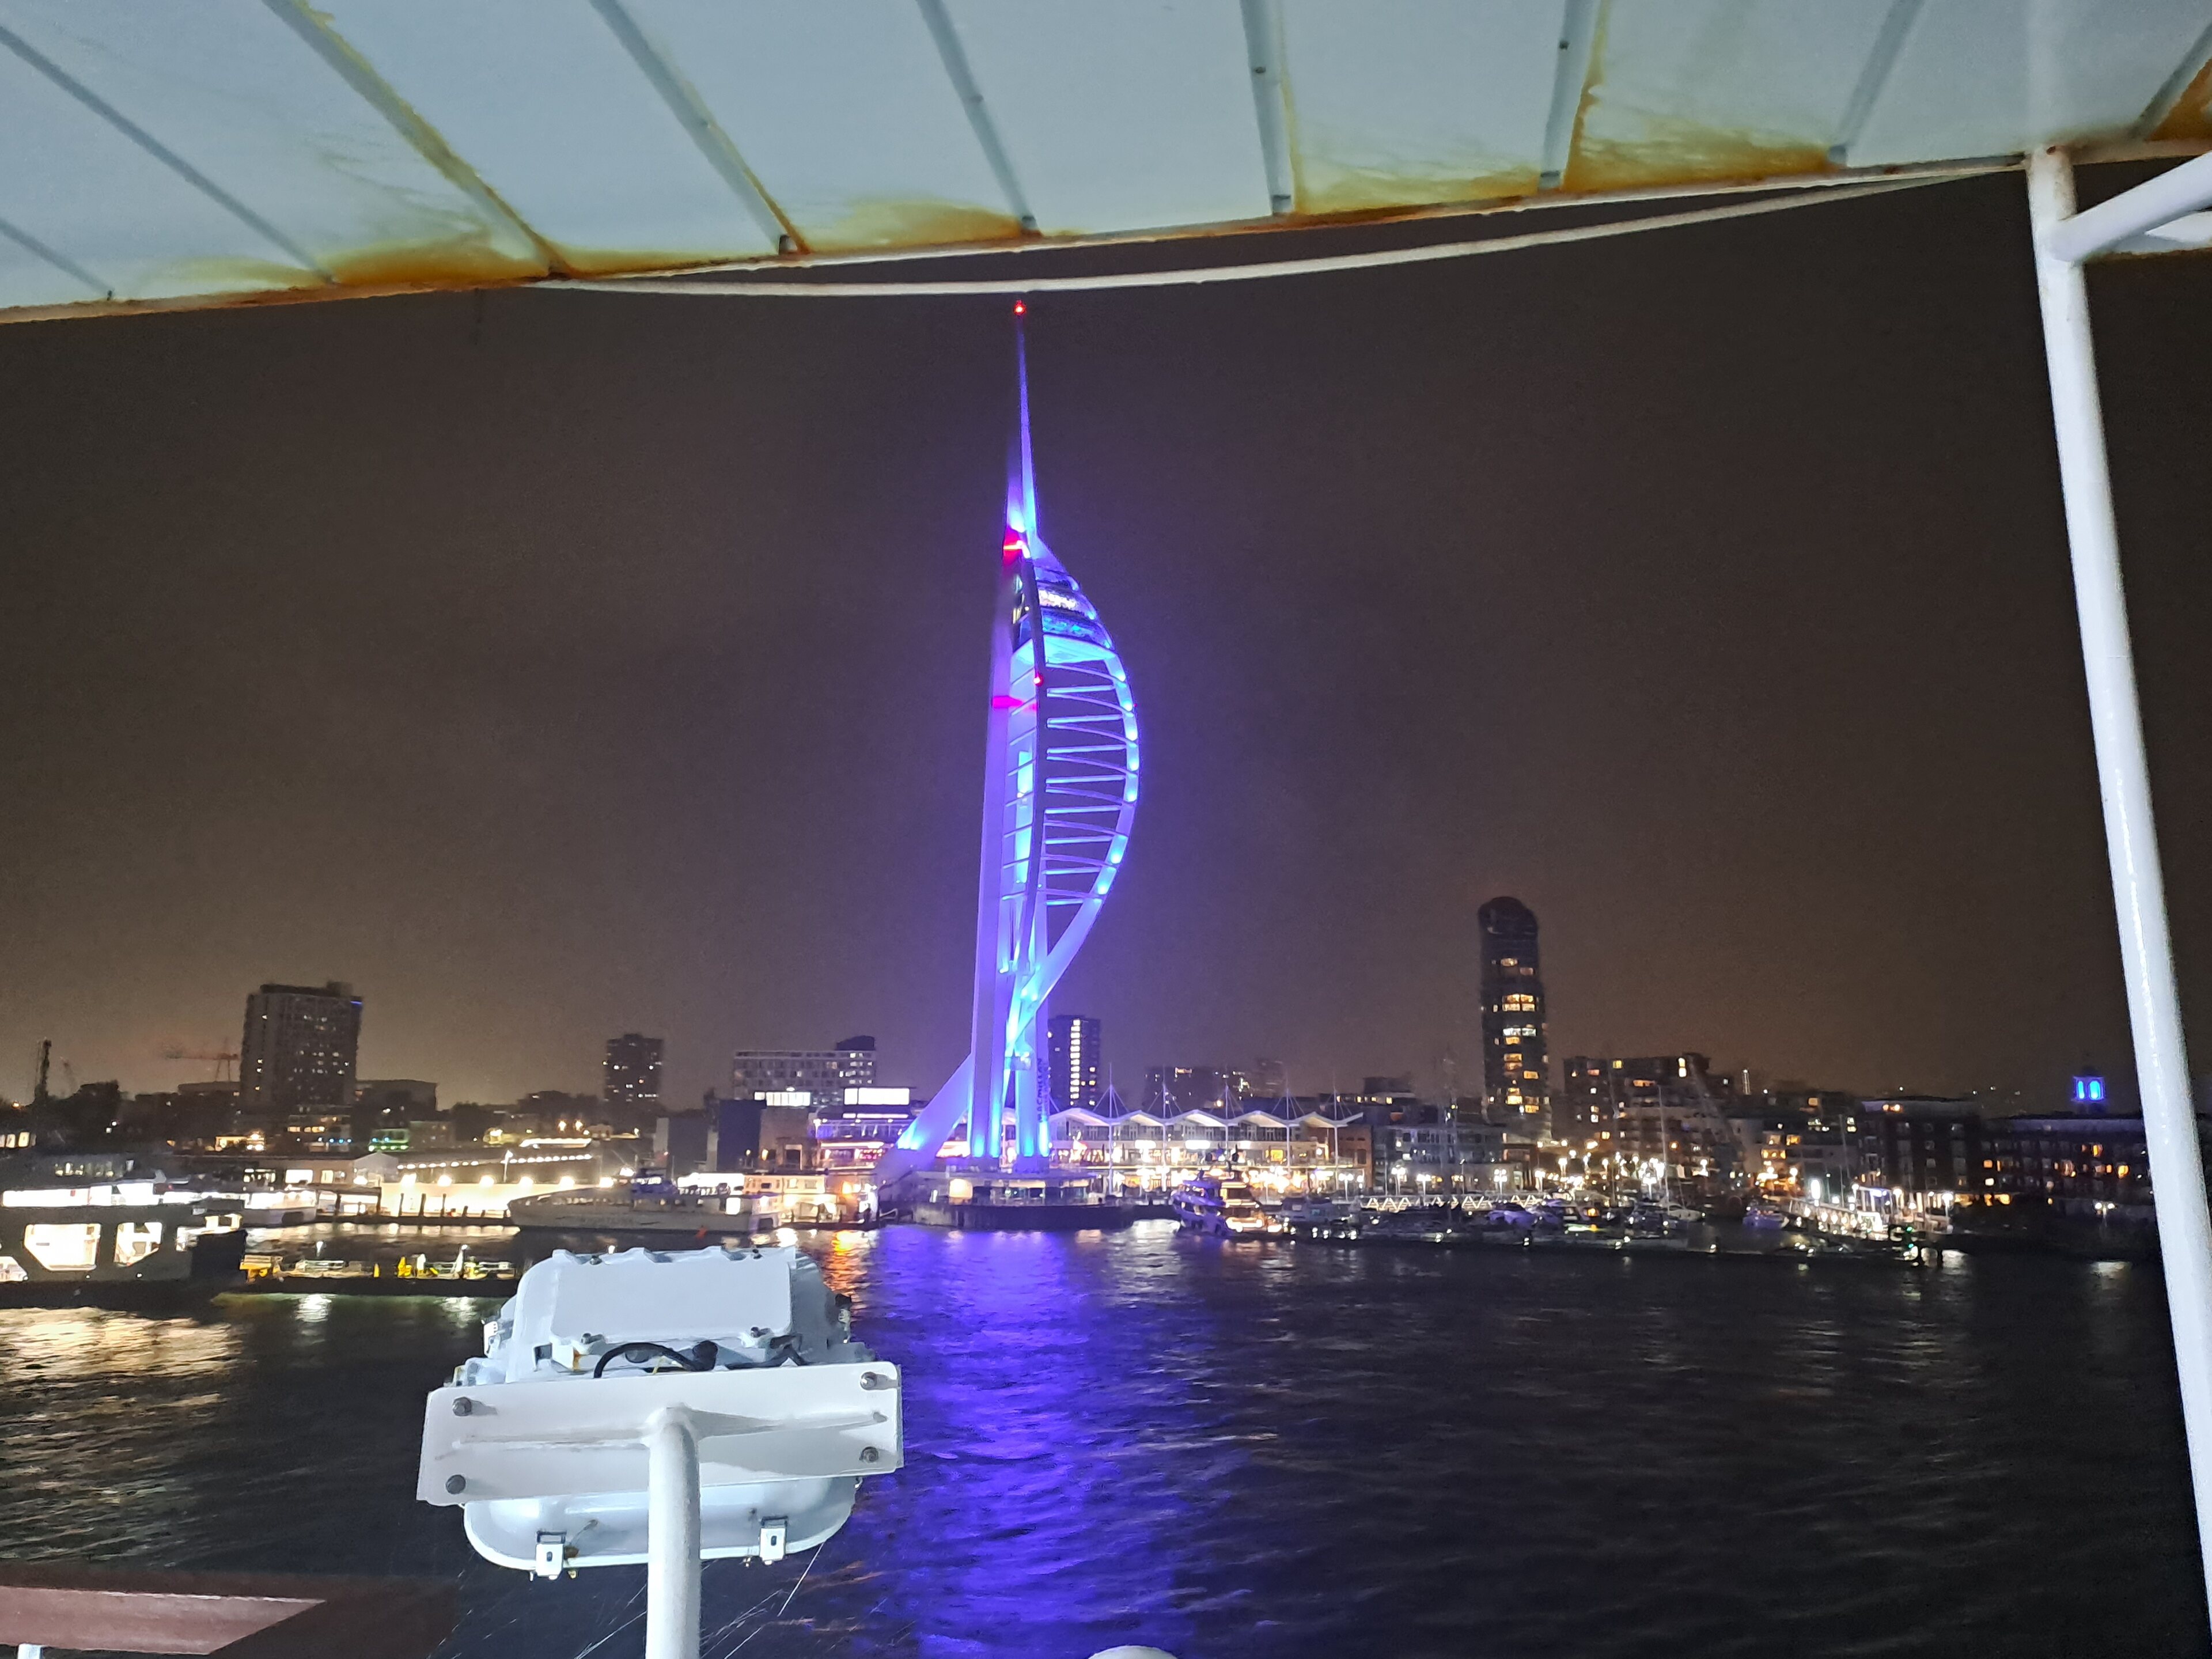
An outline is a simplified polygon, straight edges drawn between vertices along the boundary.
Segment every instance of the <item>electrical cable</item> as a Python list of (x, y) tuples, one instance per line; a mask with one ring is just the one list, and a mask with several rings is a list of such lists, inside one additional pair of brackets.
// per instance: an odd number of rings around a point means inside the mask
[(717, 1345), (711, 1341), (702, 1341), (688, 1352), (656, 1341), (639, 1340), (616, 1345), (600, 1356), (592, 1373), (594, 1379), (603, 1376), (609, 1364), (618, 1357), (636, 1364), (642, 1364), (634, 1356), (663, 1357), (690, 1371), (697, 1372), (713, 1370), (718, 1351)]

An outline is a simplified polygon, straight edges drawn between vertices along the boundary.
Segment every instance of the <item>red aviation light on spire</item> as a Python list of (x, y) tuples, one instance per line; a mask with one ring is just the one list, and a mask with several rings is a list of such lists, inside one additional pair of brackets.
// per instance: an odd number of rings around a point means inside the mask
[(1028, 552), (1025, 538), (1020, 530), (1009, 526), (1002, 547), (1002, 563), (1011, 566)]

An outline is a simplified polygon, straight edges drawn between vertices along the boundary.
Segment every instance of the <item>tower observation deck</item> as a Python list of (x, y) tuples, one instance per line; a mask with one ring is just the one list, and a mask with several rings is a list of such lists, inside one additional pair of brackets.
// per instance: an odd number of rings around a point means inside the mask
[(994, 1162), (1004, 1158), (1010, 1110), (1016, 1166), (1039, 1164), (1049, 1150), (1043, 1127), (1049, 1111), (1045, 1034), (1049, 994), (1086, 938), (1125, 858), (1139, 795), (1139, 738), (1133, 696), (1121, 658), (1097, 610), (1039, 533), (1021, 306), (1015, 307), (1019, 414), (993, 615), (970, 1054), (876, 1166), (879, 1188), (928, 1164), (963, 1119), (971, 1155)]

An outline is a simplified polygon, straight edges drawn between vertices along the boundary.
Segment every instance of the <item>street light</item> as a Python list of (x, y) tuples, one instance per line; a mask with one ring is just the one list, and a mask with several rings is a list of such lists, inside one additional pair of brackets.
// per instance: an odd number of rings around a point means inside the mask
[(487, 1560), (552, 1579), (588, 1566), (647, 1565), (646, 1659), (698, 1659), (701, 1558), (757, 1557), (767, 1562), (826, 1542), (848, 1518), (860, 1477), (892, 1472), (903, 1462), (900, 1374), (850, 1339), (847, 1316), (813, 1262), (794, 1249), (720, 1249), (579, 1257), (562, 1250), (532, 1267), (489, 1333), (485, 1356), (470, 1360), (427, 1400), (416, 1493), (424, 1503), (462, 1508), (468, 1541)]

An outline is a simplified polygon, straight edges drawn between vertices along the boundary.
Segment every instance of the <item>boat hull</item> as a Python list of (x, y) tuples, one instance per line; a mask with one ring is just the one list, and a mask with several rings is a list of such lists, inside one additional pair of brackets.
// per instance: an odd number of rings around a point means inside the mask
[(696, 1205), (659, 1205), (560, 1201), (548, 1199), (517, 1199), (508, 1205), (507, 1220), (518, 1229), (580, 1234), (653, 1234), (666, 1236), (750, 1237), (757, 1230), (753, 1217), (709, 1210)]
[(919, 1224), (967, 1231), (1072, 1231), (1127, 1228), (1138, 1216), (1135, 1207), (1117, 1205), (1031, 1203), (1003, 1205), (965, 1202), (915, 1204), (909, 1219)]

